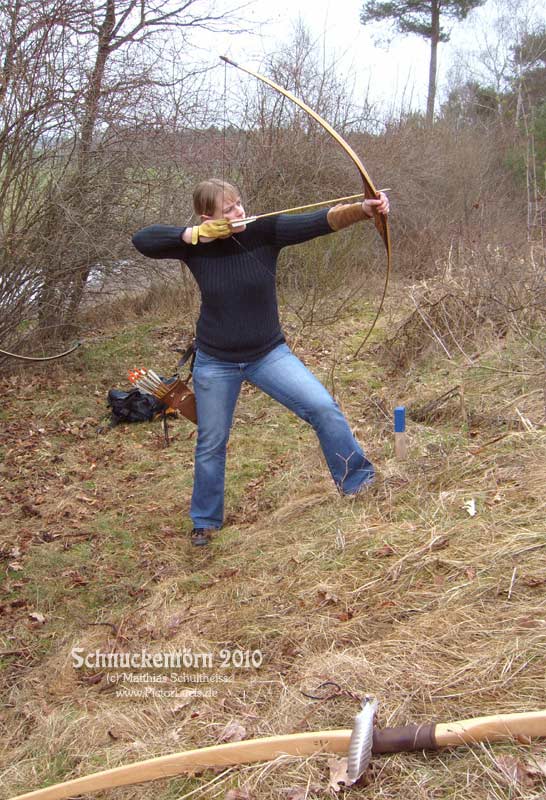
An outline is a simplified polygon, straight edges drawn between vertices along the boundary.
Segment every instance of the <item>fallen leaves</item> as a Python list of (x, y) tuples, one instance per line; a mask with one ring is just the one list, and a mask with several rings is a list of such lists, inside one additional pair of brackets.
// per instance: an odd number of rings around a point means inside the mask
[(337, 793), (342, 789), (349, 785), (350, 783), (347, 773), (348, 767), (348, 758), (329, 758), (327, 763), (329, 768), (329, 783), (328, 788)]
[(23, 503), (20, 508), (23, 515), (27, 517), (37, 517), (41, 516), (41, 512), (36, 506), (29, 503)]
[(87, 675), (82, 675), (78, 682), (89, 686), (98, 685), (102, 680), (104, 676), (105, 672), (100, 672), (95, 674)]
[(71, 569), (73, 570), (66, 570), (61, 573), (61, 577), (66, 578), (66, 582), (67, 588), (74, 588), (80, 586), (82, 587), (88, 585), (89, 579), (84, 576), (77, 570)]
[(335, 594), (325, 589), (323, 590), (317, 590), (317, 598), (319, 607), (322, 605), (331, 604), (335, 604), (339, 602), (339, 597)]
[(245, 727), (236, 721), (227, 724), (221, 733), (218, 741), (222, 743), (227, 742), (236, 742), (241, 741), (246, 738), (247, 733)]
[(543, 586), (546, 582), (546, 576), (540, 576), (528, 575), (526, 576), (522, 576), (521, 580), (523, 584), (530, 588), (534, 588), (539, 586)]
[(374, 556), (380, 558), (384, 558), (392, 556), (396, 554), (396, 552), (392, 546), (386, 543), (380, 548), (374, 551)]
[(524, 788), (530, 789), (534, 789), (538, 781), (543, 781), (546, 777), (546, 758), (531, 756), (532, 760), (525, 760), (513, 755), (508, 754), (496, 756), (493, 760), (494, 764), (498, 770), (501, 780), (508, 785), (517, 785)]
[(75, 495), (75, 499), (85, 503), (89, 505), (94, 505), (98, 502), (95, 498), (91, 498), (86, 495), (82, 493), (80, 493)]
[(305, 786), (290, 787), (283, 791), (283, 797), (286, 791), (286, 800), (309, 800), (310, 796), (316, 794), (324, 794), (322, 787), (316, 784), (309, 784)]
[[(340, 602), (340, 599), (338, 595), (326, 589), (319, 589), (316, 594), (316, 607), (319, 608), (330, 605), (334, 606)], [(346, 622), (352, 619), (354, 615), (354, 609), (348, 607), (333, 616), (341, 622)], [(300, 606), (305, 607), (304, 602)]]
[[(281, 790), (283, 800), (310, 800), (311, 796), (319, 794), (326, 795), (324, 790), (320, 785), (310, 783), (305, 786), (292, 786)], [(245, 787), (228, 790), (224, 796), (224, 800), (257, 800), (256, 795)]]
[(255, 795), (252, 795), (249, 790), (242, 788), (244, 789), (231, 789), (224, 795), (224, 800), (256, 800)]
[(353, 618), (354, 614), (354, 610), (350, 608), (347, 608), (346, 610), (336, 615), (336, 618), (341, 622), (347, 622), (351, 620)]

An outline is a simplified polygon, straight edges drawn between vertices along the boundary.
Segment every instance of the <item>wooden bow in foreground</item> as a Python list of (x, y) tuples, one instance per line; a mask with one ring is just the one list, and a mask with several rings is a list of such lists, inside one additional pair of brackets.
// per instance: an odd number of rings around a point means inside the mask
[[(288, 90), (280, 86), (270, 79), (246, 67), (239, 65), (225, 56), (219, 56), (224, 62), (243, 71), (261, 81), (293, 102), (308, 114), (338, 143), (353, 162), (359, 171), (363, 184), (365, 198), (373, 199), (378, 197), (378, 192), (359, 157), (353, 149), (334, 128), (307, 104)], [(387, 291), (391, 269), (391, 243), (389, 226), (387, 216), (374, 211), (374, 223), (384, 243), (387, 257), (387, 263), (384, 287), (381, 299), (374, 319), (365, 337), (354, 354), (356, 357), (372, 333), (383, 307)]]
[[(321, 753), (344, 755), (348, 752), (351, 730), (330, 730), (270, 737), (224, 744), (163, 756), (89, 775), (15, 797), (9, 800), (58, 800), (113, 788), (202, 771), (208, 768), (228, 767), (241, 764), (270, 761), (283, 756), (308, 756)], [(460, 745), (514, 739), (525, 742), (538, 737), (546, 737), (546, 709), (540, 711), (483, 717), (439, 724), (426, 724), (374, 730), (372, 752), (376, 754), (438, 749)]]

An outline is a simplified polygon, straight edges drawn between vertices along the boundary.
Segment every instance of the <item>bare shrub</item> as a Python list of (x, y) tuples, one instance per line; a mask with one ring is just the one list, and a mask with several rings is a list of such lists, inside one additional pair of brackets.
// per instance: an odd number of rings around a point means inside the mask
[[(196, 181), (213, 174), (233, 181), (242, 189), (248, 212), (261, 213), (362, 191), (362, 183), (351, 160), (310, 117), (270, 89), (244, 79), (222, 109), (222, 97), (206, 85), (200, 70), (181, 71), (173, 53), (172, 80), (162, 79), (168, 59), (165, 46), (160, 61), (140, 43), (150, 43), (151, 19), (161, 28), (164, 7), (159, 0), (145, 4), (147, 26), (124, 29), (68, 0), (56, 0), (57, 5), (0, 6), (0, 33), (6, 57), (0, 88), (5, 103), (0, 113), (0, 196), (3, 200), (0, 260), (0, 335), (4, 344), (20, 345), (38, 330), (40, 344), (49, 336), (65, 337), (77, 330), (79, 310), (122, 289), (135, 294), (171, 278), (172, 264), (153, 263), (136, 255), (129, 241), (133, 230), (155, 221), (183, 225), (192, 219), (190, 192)], [(460, 277), (470, 265), (486, 275), (494, 241), (500, 248), (516, 246), (525, 239), (526, 192), (514, 186), (513, 176), (505, 164), (506, 137), (494, 121), (479, 130), (444, 119), (430, 130), (419, 117), (389, 121), (381, 134), (369, 103), (356, 107), (350, 90), (331, 64), (325, 66), (301, 24), (287, 45), (268, 58), (267, 74), (310, 104), (342, 134), (361, 156), (377, 187), (392, 186), (391, 226), (396, 273), (413, 282), (445, 275), (447, 261)], [(356, 226), (352, 230), (284, 253), (279, 276), (281, 305), (295, 314), (301, 326), (329, 324), (345, 312), (348, 304), (384, 274), (384, 250), (372, 226)], [(496, 299), (512, 310), (522, 290), (525, 307), (527, 287), (520, 288), (520, 268), (514, 261), (513, 291)], [(187, 15), (168, 21), (190, 28), (200, 7), (199, 0), (191, 0)], [(185, 276), (184, 308), (196, 312), (195, 289)], [(9, 34), (14, 18), (28, 32), (13, 44)], [(118, 14), (120, 6), (113, 0), (109, 13)]]
[[(305, 112), (269, 88), (257, 83), (249, 94), (246, 82), (245, 95), (237, 97), (235, 107), (241, 115), (240, 131), (228, 130), (226, 169), (242, 189), (248, 213), (263, 213), (363, 192), (362, 182), (354, 164), (325, 131)], [(361, 290), (362, 272), (367, 275), (377, 267), (377, 254), (384, 264), (382, 245), (369, 245), (376, 238), (371, 230), (367, 236), (360, 226), (328, 239), (322, 239), (285, 251), (281, 256), (278, 281), (281, 308), (294, 314), (301, 328), (331, 324), (343, 314), (347, 303)], [(304, 26), (300, 22), (295, 28), (290, 42), (268, 58), (264, 72), (277, 83), (291, 91), (325, 119), (347, 140), (352, 140), (354, 133), (372, 126), (372, 109), (366, 100), (361, 108), (353, 102), (350, 87), (336, 74), (335, 64), (326, 65)]]
[[(83, 7), (69, 0), (48, 3), (0, 3), (0, 100), (0, 287), (1, 335), (3, 346), (21, 350), (30, 340), (36, 349), (49, 339), (63, 338), (75, 332), (78, 312), (90, 284), (95, 292), (101, 276), (114, 272), (131, 251), (130, 234), (138, 226), (139, 209), (148, 205), (148, 185), (133, 182), (139, 165), (146, 161), (138, 144), (144, 122), (152, 131), (175, 93), (182, 92), (184, 99), (170, 115), (179, 124), (201, 124), (205, 113), (199, 93), (201, 69), (191, 71), (180, 64), (179, 53), (174, 53), (168, 82), (163, 76), (170, 56), (164, 38), (166, 31), (177, 27), (185, 44), (192, 26), (214, 30), (232, 28), (228, 10), (218, 14), (201, 0), (191, 0), (179, 6), (156, 0), (122, 2), (118, 0)], [(162, 38), (162, 61), (158, 60), (152, 45), (159, 34)], [(173, 188), (180, 184), (179, 174), (169, 181)]]
[(422, 282), (409, 289), (409, 295), (414, 309), (382, 347), (383, 356), (398, 369), (420, 361), (432, 352), (440, 353), (450, 359), (462, 355), (470, 362), (473, 349), (480, 346), (480, 342), (492, 336), (503, 337), (511, 329), (522, 335), (532, 336), (533, 329), (540, 331), (546, 324), (546, 289), (543, 279), (543, 255), (528, 247), (523, 253), (509, 252), (499, 247), (486, 247), (467, 253), (467, 264), (462, 268), (445, 263), (443, 274), (434, 279)]
[(81, 313), (82, 324), (90, 328), (108, 330), (124, 324), (129, 320), (161, 316), (164, 320), (170, 318), (175, 326), (180, 329), (182, 335), (189, 337), (195, 326), (197, 306), (191, 305), (191, 300), (197, 299), (195, 290), (189, 301), (186, 285), (171, 274), (170, 280), (154, 281), (148, 288), (132, 292), (125, 290), (118, 290), (109, 301), (102, 300), (100, 304), (89, 307)]
[(435, 275), (438, 264), (445, 259), (448, 252), (462, 252), (464, 262), (468, 249), (479, 249), (492, 241), (501, 246), (525, 242), (525, 198), (516, 186), (504, 160), (507, 146), (501, 130), (494, 124), (477, 135), (474, 127), (459, 129), (443, 120), (431, 129), (425, 129), (420, 119), (410, 119), (388, 126), (381, 143), (383, 163), (388, 165), (387, 185), (393, 187), (391, 210), (391, 224), (397, 256), (397, 268), (400, 273), (417, 280)]

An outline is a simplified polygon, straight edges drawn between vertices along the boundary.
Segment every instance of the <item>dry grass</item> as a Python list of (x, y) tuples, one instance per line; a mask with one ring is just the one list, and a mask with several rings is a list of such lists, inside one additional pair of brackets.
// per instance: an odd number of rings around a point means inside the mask
[[(244, 726), (246, 737), (349, 726), (357, 706), (347, 698), (315, 703), (301, 695), (328, 678), (359, 694), (373, 693), (380, 699), (380, 724), (452, 719), (544, 707), (545, 688), (546, 584), (546, 438), (544, 424), (543, 369), (537, 349), (515, 334), (481, 340), (480, 356), (471, 365), (460, 353), (451, 359), (441, 355), (395, 376), (374, 360), (350, 362), (341, 351), (353, 351), (352, 326), (340, 326), (300, 349), (310, 367), (328, 381), (330, 363), (324, 349), (336, 354), (335, 393), (381, 473), (376, 489), (357, 499), (341, 499), (331, 487), (312, 434), (259, 393), (246, 389), (238, 409), (229, 455), (228, 523), (207, 552), (192, 552), (181, 532), (190, 526), (180, 518), (190, 494), (193, 439), (188, 422), (172, 423), (173, 445), (163, 450), (158, 425), (150, 424), (95, 435), (107, 385), (120, 384), (121, 368), (143, 358), (158, 369), (169, 365), (174, 325), (131, 329), (133, 342), (117, 336), (86, 355), (87, 373), (79, 370), (79, 356), (53, 373), (30, 373), (4, 382), (3, 474), (10, 479), (0, 525), (0, 544), (5, 566), (1, 600), (3, 707), (1, 713), (4, 796), (111, 766), (220, 741), (230, 722)], [(523, 767), (541, 757), (540, 745), (508, 745), (375, 759), (368, 784), (351, 790), (352, 797), (497, 799), (542, 797), (546, 787), (539, 774), (525, 781)], [(217, 695), (192, 697), (123, 697), (98, 669), (74, 670), (69, 652), (75, 645), (88, 651), (155, 652), (183, 650), (214, 654), (215, 667), (207, 673), (227, 675), (229, 682), (211, 685)], [(308, 787), (308, 798), (328, 796), (328, 759), (318, 757), (242, 768), (228, 772), (110, 791), (108, 797), (141, 798), (224, 797), (229, 788), (244, 787), (253, 798), (285, 798), (293, 787)], [(419, 408), (455, 387), (461, 389), (434, 413), (409, 424), (409, 461), (394, 460), (390, 416), (396, 403)], [(263, 652), (261, 668), (219, 669), (221, 649)], [(507, 778), (501, 757), (515, 757), (522, 768), (515, 779)], [(474, 499), (477, 513), (471, 517), (464, 504)]]

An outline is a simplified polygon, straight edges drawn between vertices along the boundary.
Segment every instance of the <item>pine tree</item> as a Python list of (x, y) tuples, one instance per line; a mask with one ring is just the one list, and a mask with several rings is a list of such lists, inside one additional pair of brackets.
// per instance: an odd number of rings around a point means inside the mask
[(396, 31), (402, 34), (415, 34), (430, 40), (430, 60), (426, 118), (428, 123), (432, 124), (435, 104), (437, 69), (437, 53), (438, 43), (449, 41), (449, 33), (443, 28), (441, 23), (444, 18), (460, 21), (466, 18), (470, 11), (482, 5), (486, 0), (388, 0), (384, 3), (377, 0), (367, 0), (363, 5), (360, 18), (363, 25), (372, 22), (392, 21)]

